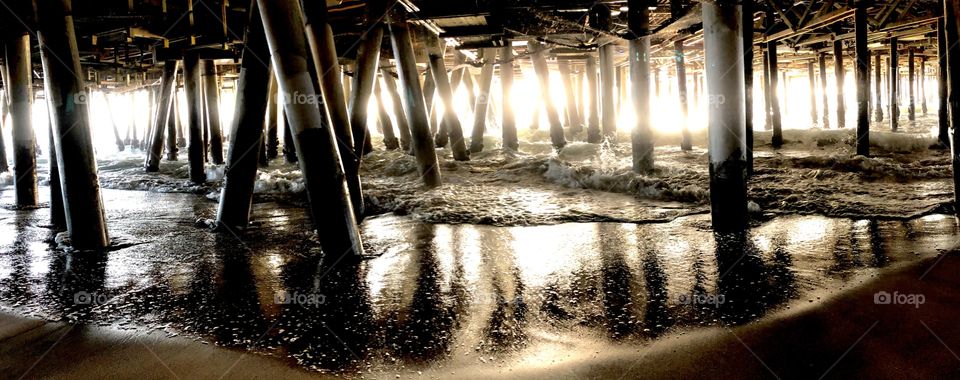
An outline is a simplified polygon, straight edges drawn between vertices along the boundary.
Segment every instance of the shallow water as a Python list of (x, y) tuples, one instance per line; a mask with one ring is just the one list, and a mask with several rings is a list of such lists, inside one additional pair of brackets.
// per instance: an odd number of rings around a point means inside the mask
[(426, 223), (410, 217), (387, 215), (368, 218), (362, 225), (367, 260), (323, 256), (300, 206), (273, 200), (255, 204), (255, 225), (241, 236), (212, 232), (193, 221), (213, 217), (217, 203), (193, 194), (106, 190), (104, 196), (115, 250), (105, 255), (57, 250), (47, 223), (48, 209), (13, 211), (11, 191), (2, 192), (0, 215), (0, 309), (51, 319), (178, 336), (278, 357), (309, 369), (342, 373), (389, 373), (478, 363), (505, 367), (562, 361), (577, 352), (612, 346), (642, 346), (666, 334), (710, 326), (744, 323), (798, 303), (818, 302), (818, 295), (848, 286), (885, 270), (951, 248), (958, 238), (955, 219), (937, 214), (909, 220), (850, 219), (815, 216), (779, 216), (758, 224), (745, 235), (714, 235), (707, 215), (692, 215), (656, 224), (584, 223), (508, 227), (484, 225)]
[[(506, 226), (539, 225), (578, 222), (667, 223), (679, 217), (707, 213), (710, 207), (704, 130), (693, 134), (694, 150), (684, 153), (676, 145), (680, 137), (664, 133), (656, 135), (656, 171), (642, 176), (631, 171), (629, 136), (622, 134), (618, 143), (590, 144), (576, 141), (579, 136), (568, 136), (570, 143), (559, 152), (555, 152), (545, 131), (523, 130), (519, 152), (500, 151), (494, 132), (484, 138), (487, 149), (463, 163), (452, 160), (449, 149), (439, 149), (443, 186), (424, 190), (413, 157), (398, 151), (377, 151), (364, 158), (361, 174), (368, 215), (392, 213), (434, 223), (461, 223)], [(952, 211), (952, 187), (949, 151), (931, 148), (936, 139), (924, 132), (937, 125), (930, 115), (912, 123), (904, 121), (901, 127), (911, 132), (889, 133), (882, 124), (871, 131), (871, 157), (856, 156), (854, 130), (784, 130), (785, 147), (775, 150), (770, 147), (771, 132), (756, 131), (755, 174), (748, 185), (751, 208), (759, 220), (779, 215), (815, 215), (852, 218), (905, 219)], [(142, 153), (128, 152), (102, 157), (99, 171), (104, 188), (202, 194), (211, 199), (218, 198), (225, 167), (207, 165), (208, 184), (200, 186), (189, 183), (186, 161), (162, 162), (161, 173), (142, 173)], [(278, 159), (260, 171), (255, 188), (257, 200), (305, 204), (302, 177), (298, 167)]]

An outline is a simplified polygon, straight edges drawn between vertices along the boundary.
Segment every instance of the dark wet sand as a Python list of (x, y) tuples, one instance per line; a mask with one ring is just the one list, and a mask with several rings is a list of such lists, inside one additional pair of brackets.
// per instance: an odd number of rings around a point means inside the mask
[[(668, 334), (641, 348), (612, 349), (608, 347), (557, 358), (560, 363), (539, 363), (504, 367), (481, 364), (465, 366), (436, 366), (422, 372), (381, 372), (364, 375), (380, 378), (516, 378), (783, 378), (900, 378), (934, 379), (960, 377), (960, 358), (953, 349), (960, 349), (960, 330), (954, 326), (960, 317), (960, 277), (960, 256), (953, 254), (917, 261), (886, 272), (857, 286), (824, 294), (822, 300), (797, 300), (788, 308), (748, 324), (728, 329), (717, 327)], [(330, 375), (301, 371), (272, 358), (211, 346), (183, 338), (166, 338), (163, 333), (120, 331), (105, 328), (47, 323), (0, 313), (0, 378), (19, 378), (25, 374), (27, 378), (246, 378), (316, 378)], [(879, 291), (925, 295), (925, 305), (875, 305), (874, 294)]]

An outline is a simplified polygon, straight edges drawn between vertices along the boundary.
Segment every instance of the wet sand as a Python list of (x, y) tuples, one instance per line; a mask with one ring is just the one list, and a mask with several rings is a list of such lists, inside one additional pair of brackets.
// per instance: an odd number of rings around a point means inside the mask
[[(907, 220), (844, 219), (813, 216), (782, 216), (759, 222), (745, 235), (713, 235), (707, 215), (693, 215), (662, 224), (584, 223), (509, 227), (425, 223), (410, 217), (387, 215), (367, 218), (362, 227), (368, 259), (323, 257), (301, 207), (277, 201), (258, 202), (253, 209), (258, 222), (241, 237), (207, 230), (205, 220), (213, 216), (216, 202), (196, 195), (107, 190), (105, 196), (115, 249), (104, 256), (59, 250), (46, 221), (49, 209), (23, 210), (0, 209), (0, 311), (44, 322), (3, 323), (9, 337), (0, 342), (5, 374), (25, 372), (63, 333), (68, 335), (29, 373), (78, 378), (138, 362), (127, 373), (157, 373), (157, 357), (174, 359), (178, 376), (189, 378), (192, 365), (207, 366), (197, 377), (212, 377), (242, 354), (252, 367), (279, 368), (300, 375), (330, 374), (347, 377), (478, 376), (574, 377), (628, 372), (628, 377), (657, 374), (660, 367), (694, 372), (715, 368), (735, 369), (746, 376), (766, 371), (735, 337), (739, 337), (782, 378), (798, 370), (805, 377), (824, 369), (870, 325), (861, 326), (864, 316), (890, 314), (891, 325), (878, 325), (875, 330), (892, 341), (888, 347), (872, 343), (882, 353), (919, 350), (896, 348), (902, 342), (936, 350), (932, 342), (899, 337), (893, 328), (908, 326), (905, 319), (918, 311), (933, 330), (946, 329), (952, 306), (949, 280), (952, 258), (945, 259), (923, 282), (897, 281), (900, 272), (921, 268), (959, 240), (955, 219), (938, 214)], [(872, 306), (872, 292), (857, 288), (868, 279), (878, 279), (890, 291), (924, 291), (929, 303), (902, 315), (896, 306)], [(277, 293), (323, 296), (319, 304), (278, 302)], [(690, 302), (693, 296), (725, 298), (724, 303)], [(873, 365), (869, 355), (851, 367)], [(156, 344), (154, 357), (139, 341)], [(637, 359), (644, 364), (628, 371)], [(11, 204), (9, 192), (0, 201)]]
[[(803, 303), (743, 326), (708, 328), (665, 336), (643, 348), (604, 346), (572, 353), (558, 360), (522, 365), (440, 365), (416, 372), (402, 369), (366, 374), (361, 377), (386, 378), (654, 378), (658, 379), (731, 378), (827, 378), (914, 379), (955, 378), (960, 372), (960, 361), (954, 349), (960, 347), (960, 331), (953, 326), (960, 315), (960, 280), (955, 275), (960, 269), (960, 256), (951, 254), (916, 262), (813, 302)], [(167, 378), (320, 378), (329, 376), (295, 369), (272, 359), (216, 347), (181, 338), (167, 338), (157, 333), (119, 332), (105, 328), (41, 322), (0, 313), (0, 372), (7, 378), (93, 378), (97, 377), (154, 379)], [(881, 291), (926, 295), (926, 302), (919, 306), (874, 304), (874, 294)]]

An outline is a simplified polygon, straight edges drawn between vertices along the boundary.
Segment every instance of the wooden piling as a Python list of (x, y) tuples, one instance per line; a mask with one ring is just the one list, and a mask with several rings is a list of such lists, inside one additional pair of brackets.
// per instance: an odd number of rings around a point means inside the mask
[(426, 45), (429, 67), (433, 75), (437, 91), (444, 108), (442, 125), (445, 131), (448, 135), (454, 159), (458, 161), (464, 161), (469, 160), (469, 155), (464, 140), (461, 124), (456, 112), (455, 106), (453, 102), (453, 92), (447, 73), (444, 61), (444, 49), (441, 45), (439, 37), (427, 31), (424, 38)]
[[(744, 1), (741, 7), (741, 21), (742, 35), (744, 78), (744, 111), (745, 134), (747, 169), (747, 177), (752, 176), (753, 172), (754, 154), (754, 135), (753, 114), (754, 106), (753, 93), (754, 69), (753, 65), (754, 59), (754, 47), (753, 43), (754, 35), (754, 6), (751, 1)], [(689, 141), (689, 132), (686, 128), (686, 121), (683, 132)]]
[(551, 95), (549, 79), (549, 73), (545, 56), (545, 46), (533, 40), (530, 45), (534, 52), (531, 56), (536, 76), (538, 80), (543, 103), (550, 126), (550, 134), (552, 143), (555, 150), (560, 151), (566, 144), (563, 128)]
[(61, 188), (68, 232), (71, 238), (71, 245), (77, 250), (99, 250), (105, 248), (109, 243), (90, 126), (88, 104), (77, 94), (85, 94), (83, 79), (78, 73), (82, 73), (75, 33), (70, 0), (37, 0), (37, 5), (44, 10), (39, 16), (39, 29), (40, 55), (44, 73), (45, 93), (53, 126)]
[[(3, 130), (6, 125), (6, 119), (8, 111), (7, 94), (8, 91), (0, 92), (0, 130)], [(5, 142), (3, 138), (0, 138), (0, 173), (9, 171), (9, 167), (7, 159), (7, 151)], [(5, 66), (0, 66), (0, 73), (6, 73)], [(9, 83), (6, 78), (6, 74), (3, 74), (4, 79), (2, 79), (2, 83)], [(114, 130), (117, 134), (115, 125), (114, 124)], [(122, 141), (120, 145), (122, 151)]]
[(179, 113), (179, 102), (177, 98), (177, 88), (176, 83), (174, 81), (171, 100), (170, 113), (167, 123), (167, 132), (165, 140), (166, 154), (166, 159), (169, 161), (174, 161), (178, 160), (178, 154), (179, 150), (177, 142), (178, 142), (180, 126)]
[(601, 127), (604, 138), (616, 141), (617, 130), (616, 109), (615, 97), (617, 96), (614, 86), (615, 82), (614, 51), (614, 47), (611, 43), (600, 47), (599, 52), (600, 90), (600, 117)]
[[(38, 206), (37, 183), (36, 154), (36, 140), (33, 126), (32, 109), (33, 99), (31, 53), (30, 35), (24, 31), (14, 33), (6, 39), (6, 54), (5, 58), (10, 81), (8, 86), (10, 97), (10, 107), (12, 127), (15, 199), (17, 207), (34, 207)], [(84, 94), (78, 92), (78, 96), (85, 98)]]
[(600, 143), (602, 140), (600, 122), (598, 76), (596, 59), (591, 52), (586, 58), (585, 71), (585, 75), (587, 79), (587, 101), (589, 113), (587, 129), (587, 141), (590, 143)]
[[(766, 51), (765, 44), (762, 51), (762, 65), (763, 67), (762, 84), (764, 95), (764, 113), (765, 119), (764, 130), (769, 131), (773, 129), (771, 101), (771, 83), (770, 79), (771, 77), (769, 61), (769, 55)], [(766, 25), (766, 20), (764, 25), (768, 28), (770, 27)], [(764, 20), (768, 19), (764, 16)]]
[[(345, 256), (363, 256), (363, 248), (334, 132), (331, 126), (324, 121), (324, 117), (316, 104), (289, 99), (282, 105), (294, 133), (294, 144), (297, 148), (299, 166), (302, 172), (310, 205), (312, 218), (324, 253), (335, 260)], [(309, 99), (317, 99), (313, 81), (309, 73), (307, 44), (298, 0), (257, 0), (268, 44), (272, 57), (271, 61), (278, 78), (278, 90), (284, 94), (302, 94)]]
[(708, 115), (711, 209), (713, 230), (719, 232), (743, 231), (747, 227), (746, 148), (744, 136), (745, 132), (743, 60), (743, 45), (741, 23), (741, 7), (733, 0), (719, 0), (715, 2), (705, 2), (702, 6), (704, 38), (704, 60), (709, 63), (706, 70), (710, 98), (721, 98), (725, 99), (709, 108)]
[(279, 126), (278, 88), (275, 76), (271, 68), (269, 77), (268, 103), (265, 117), (266, 141), (266, 156), (269, 161), (278, 157), (280, 144), (279, 139)]
[(837, 115), (837, 128), (841, 129), (845, 127), (846, 116), (845, 115), (846, 108), (845, 104), (844, 87), (845, 70), (843, 65), (843, 43), (840, 39), (833, 42), (834, 64), (835, 78), (837, 94), (837, 107), (836, 111)]
[[(960, 27), (958, 21), (960, 17), (960, 1), (954, 0), (943, 0), (944, 7), (943, 20), (945, 43), (947, 47), (943, 56), (947, 62), (946, 78), (947, 84), (948, 113), (951, 127), (954, 132), (952, 136), (952, 162), (955, 191), (955, 205), (960, 205), (960, 155), (958, 151), (960, 147), (960, 133), (956, 133), (960, 125)], [(960, 207), (955, 207), (955, 215), (960, 216)]]
[(938, 69), (938, 102), (939, 106), (938, 113), (938, 140), (943, 147), (947, 148), (951, 147), (949, 106), (948, 95), (948, 66), (946, 56), (947, 49), (945, 33), (945, 23), (942, 17), (937, 22)]
[(687, 83), (687, 78), (686, 74), (684, 46), (683, 41), (675, 41), (674, 46), (675, 62), (680, 110), (681, 126), (681, 141), (680, 145), (682, 150), (687, 151), (692, 150), (692, 138), (690, 133), (688, 124), (689, 122), (688, 117), (689, 113), (688, 108)]
[(779, 73), (777, 55), (777, 41), (771, 41), (767, 43), (767, 61), (769, 66), (770, 104), (771, 120), (773, 133), (771, 143), (774, 149), (781, 147), (783, 143), (782, 128), (782, 123), (779, 98), (778, 93), (778, 87)]
[(388, 13), (388, 24), (394, 56), (397, 61), (397, 68), (401, 86), (404, 90), (407, 122), (411, 132), (411, 146), (418, 163), (418, 171), (427, 187), (435, 187), (441, 185), (441, 175), (435, 150), (435, 146), (431, 138), (426, 108), (418, 77), (418, 73), (409, 28), (406, 22), (405, 15), (396, 9)]
[(48, 147), (49, 173), (48, 177), (50, 190), (50, 217), (51, 225), (58, 229), (66, 228), (66, 220), (63, 195), (61, 188), (58, 159), (53, 127), (52, 120), (48, 123)]
[(875, 120), (879, 123), (883, 121), (884, 115), (882, 104), (882, 55), (878, 52), (875, 56), (874, 68), (875, 74), (875, 86), (874, 90), (875, 96), (874, 110), (875, 116)]
[(189, 144), (188, 148), (189, 174), (191, 181), (197, 184), (202, 184), (206, 182), (203, 134), (203, 102), (201, 94), (200, 65), (200, 60), (196, 52), (187, 52), (184, 56), (184, 84), (186, 95), (186, 101), (188, 105), (188, 118)]
[[(354, 136), (356, 127), (352, 127), (350, 115), (347, 109), (346, 97), (332, 29), (327, 18), (327, 6), (325, 1), (306, 1), (301, 3), (303, 7), (303, 19), (307, 42), (323, 99), (323, 104), (326, 115), (334, 131), (340, 157), (350, 194), (355, 216), (358, 221), (363, 219), (364, 209), (362, 186), (359, 176), (359, 166), (363, 151), (364, 140), (367, 136), (366, 119), (358, 128), (362, 129), (359, 136)], [(369, 98), (372, 91), (372, 79), (368, 77), (362, 79), (368, 81), (361, 90), (366, 102), (361, 103), (364, 109), (369, 103)], [(375, 79), (376, 67), (363, 67), (364, 75), (372, 74)], [(380, 54), (376, 54), (370, 61), (363, 62), (368, 65), (376, 65)]]
[(394, 76), (391, 72), (386, 69), (381, 69), (383, 86), (388, 96), (390, 96), (394, 114), (400, 136), (400, 146), (403, 151), (413, 154), (411, 147), (412, 136), (407, 121), (406, 113), (403, 102), (399, 94)]
[(515, 115), (513, 107), (511, 94), (514, 77), (514, 62), (513, 49), (511, 45), (511, 41), (504, 39), (504, 46), (501, 50), (499, 59), (500, 63), (500, 67), (502, 94), (502, 118), (501, 122), (502, 136), (502, 148), (516, 151), (519, 145), (516, 127)]
[(369, 152), (370, 136), (367, 113), (367, 106), (376, 85), (381, 46), (384, 32), (380, 24), (380, 19), (386, 11), (384, 0), (367, 1), (364, 17), (365, 32), (361, 37), (357, 51), (357, 63), (355, 72), (352, 78), (352, 88), (349, 106), (350, 117), (349, 121), (353, 134), (354, 154), (360, 159)]
[(258, 161), (261, 151), (264, 134), (263, 122), (266, 115), (270, 84), (271, 70), (268, 61), (271, 54), (267, 44), (262, 20), (256, 0), (252, 0), (247, 28), (245, 32), (239, 78), (237, 85), (237, 97), (234, 108), (235, 114), (230, 130), (230, 143), (227, 168), (224, 175), (224, 182), (220, 197), (217, 214), (217, 226), (233, 230), (243, 229), (249, 223), (254, 187), (256, 182)]
[(909, 92), (908, 121), (916, 121), (916, 99), (915, 91), (916, 87), (915, 68), (915, 52), (913, 48), (908, 49), (908, 76)]
[(830, 126), (829, 105), (829, 101), (827, 89), (826, 55), (826, 53), (820, 53), (818, 56), (818, 62), (820, 78), (820, 88), (822, 95), (822, 127), (827, 130)]
[(867, 10), (865, 5), (858, 5), (855, 9), (855, 39), (856, 63), (855, 72), (857, 84), (857, 104), (858, 108), (857, 125), (857, 142), (856, 147), (858, 155), (868, 156), (870, 146), (869, 131), (870, 117), (869, 113), (870, 93), (870, 53), (867, 44)]
[(571, 73), (569, 61), (565, 59), (557, 59), (558, 70), (562, 80), (566, 101), (565, 111), (568, 130), (572, 133), (579, 133), (583, 128), (577, 105), (576, 95), (573, 84), (573, 79)]
[(472, 153), (479, 153), (484, 149), (483, 140), (490, 100), (490, 92), (494, 71), (494, 62), (496, 58), (496, 50), (492, 48), (484, 48), (481, 52), (483, 63), (479, 80), (479, 95), (476, 99), (476, 103), (474, 107), (474, 123), (472, 132), (470, 149)]
[(898, 130), (899, 108), (899, 77), (898, 79), (899, 69), (898, 40), (895, 36), (890, 39), (890, 48), (889, 75), (890, 98), (889, 105), (890, 126), (892, 131), (896, 132)]
[(386, 150), (396, 150), (401, 146), (395, 134), (393, 124), (389, 112), (386, 107), (384, 102), (385, 96), (377, 79), (374, 75), (375, 85), (373, 93), (378, 112), (377, 118), (382, 132), (384, 145)]
[(925, 88), (926, 78), (926, 63), (927, 57), (920, 57), (919, 76), (919, 91), (921, 106), (921, 113), (926, 116), (928, 112), (927, 101), (927, 93)]
[(650, 117), (650, 28), (650, 16), (649, 9), (646, 5), (645, 0), (631, 0), (627, 3), (629, 7), (628, 22), (629, 67), (631, 83), (630, 96), (636, 117), (636, 123), (633, 127), (631, 133), (632, 160), (634, 173), (646, 174), (654, 171), (654, 150), (653, 135)]
[(817, 111), (816, 88), (816, 84), (814, 63), (811, 59), (811, 61), (807, 63), (808, 75), (810, 98), (810, 106), (811, 126), (818, 124), (819, 119)]
[(161, 79), (156, 116), (152, 130), (154, 132), (149, 137), (149, 145), (146, 157), (145, 168), (147, 172), (155, 172), (159, 171), (159, 165), (163, 151), (163, 146), (165, 138), (165, 133), (168, 123), (168, 119), (171, 115), (172, 103), (175, 87), (178, 65), (178, 61), (174, 60), (164, 62), (163, 73)]
[(213, 60), (205, 59), (201, 61), (201, 78), (203, 89), (203, 96), (205, 100), (206, 119), (207, 123), (208, 143), (207, 147), (210, 159), (215, 164), (224, 164), (222, 127), (219, 110), (220, 98), (217, 70)]

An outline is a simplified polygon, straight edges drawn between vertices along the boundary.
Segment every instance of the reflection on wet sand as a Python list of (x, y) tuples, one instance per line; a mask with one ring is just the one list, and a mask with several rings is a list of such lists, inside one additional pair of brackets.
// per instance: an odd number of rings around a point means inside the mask
[[(525, 227), (500, 227), (476, 225), (436, 225), (396, 216), (371, 217), (363, 224), (365, 244), (380, 256), (362, 260), (326, 256), (320, 253), (298, 210), (270, 219), (284, 228), (260, 226), (247, 231), (245, 238), (215, 234), (189, 224), (170, 224), (171, 219), (187, 219), (207, 213), (213, 206), (187, 195), (162, 194), (151, 217), (119, 223), (119, 235), (140, 243), (103, 255), (59, 252), (51, 243), (51, 233), (8, 218), (0, 226), (13, 239), (2, 242), (0, 292), (2, 308), (52, 319), (124, 329), (163, 330), (168, 336), (185, 335), (237, 349), (278, 356), (308, 369), (341, 373), (387, 373), (397, 368), (429, 368), (439, 363), (562, 361), (566, 352), (600, 344), (643, 345), (669, 332), (693, 328), (747, 323), (812, 292), (836, 287), (862, 275), (917, 258), (916, 247), (947, 247), (956, 238), (954, 219), (934, 216), (907, 221), (848, 220), (810, 216), (780, 217), (740, 233), (716, 234), (702, 227), (708, 216), (694, 216), (663, 224), (591, 223)], [(170, 211), (165, 202), (192, 202), (194, 211)]]

